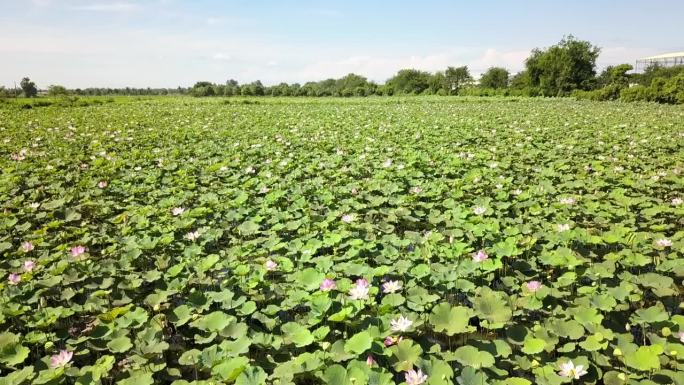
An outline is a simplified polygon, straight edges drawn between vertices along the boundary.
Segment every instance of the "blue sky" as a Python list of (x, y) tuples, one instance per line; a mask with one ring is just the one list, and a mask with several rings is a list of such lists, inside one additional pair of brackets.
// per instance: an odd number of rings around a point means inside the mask
[(340, 76), (353, 71), (381, 83), (402, 67), (433, 71), (466, 64), (475, 75), (495, 65), (518, 71), (532, 48), (552, 45), (568, 33), (602, 47), (599, 66), (635, 61), (639, 57), (674, 51), (684, 51), (683, 1), (675, 0), (577, 0), (570, 2), (543, 0), (442, 1), (438, 0), (348, 1), (146, 0), (0, 0), (0, 84), (11, 86), (23, 76), (29, 76), (41, 87), (60, 83), (68, 87), (106, 86), (163, 87), (189, 86), (198, 80), (222, 82), (232, 77), (243, 83), (259, 79), (268, 85), (281, 81), (302, 82)]

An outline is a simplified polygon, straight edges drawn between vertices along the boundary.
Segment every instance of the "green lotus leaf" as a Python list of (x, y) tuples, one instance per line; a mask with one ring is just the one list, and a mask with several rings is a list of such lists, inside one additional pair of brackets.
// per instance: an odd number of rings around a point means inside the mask
[(225, 360), (213, 366), (211, 370), (213, 375), (214, 374), (218, 376), (225, 381), (231, 382), (236, 380), (241, 373), (246, 369), (249, 363), (249, 359), (241, 356)]
[(249, 366), (238, 376), (235, 382), (236, 385), (262, 385), (266, 383), (267, 376), (262, 368), (253, 366)]
[(503, 327), (503, 325), (512, 317), (512, 311), (504, 297), (503, 293), (494, 291), (484, 286), (473, 300), (473, 307), (475, 311), (475, 315), (482, 320), (487, 321), (487, 327), (494, 329)]
[(220, 331), (225, 328), (230, 324), (235, 321), (236, 318), (221, 311), (215, 311), (199, 318), (191, 323), (190, 325), (199, 329), (212, 332), (216, 332)]
[(485, 351), (481, 351), (476, 348), (472, 346), (463, 346), (456, 349), (454, 357), (461, 365), (468, 366), (476, 369), (485, 367), (485, 368), (493, 366), (495, 362), (494, 357), (490, 353)]
[(9, 366), (15, 366), (24, 362), (30, 353), (30, 350), (20, 344), (20, 336), (9, 332), (0, 333), (0, 362)]
[(314, 342), (314, 337), (308, 329), (301, 325), (295, 322), (290, 322), (281, 326), (281, 330), (283, 331), (285, 340), (287, 343), (291, 343), (298, 347), (306, 346)]
[(661, 364), (658, 356), (663, 353), (663, 347), (659, 345), (653, 345), (649, 346), (641, 346), (635, 351), (625, 354), (624, 359), (625, 364), (630, 367), (642, 371), (656, 370), (659, 369)]
[(371, 348), (371, 345), (373, 340), (369, 332), (363, 331), (354, 335), (348, 339), (344, 346), (344, 350), (348, 353), (358, 355), (362, 353)]
[(523, 344), (522, 351), (527, 354), (535, 354), (539, 353), (543, 351), (547, 343), (543, 339), (531, 337), (529, 334), (525, 339)]
[(472, 331), (473, 329), (469, 324), (470, 318), (474, 315), (472, 309), (461, 306), (453, 307), (447, 303), (442, 303), (437, 305), (433, 309), (429, 319), (430, 324), (434, 326), (434, 330), (438, 332), (443, 332), (450, 336), (461, 333), (466, 333)]
[(393, 356), (393, 366), (396, 371), (405, 371), (413, 369), (414, 365), (419, 359), (423, 351), (420, 345), (415, 345), (412, 340), (405, 339), (390, 348)]
[(114, 353), (123, 353), (127, 351), (133, 347), (133, 345), (128, 337), (122, 336), (112, 340), (107, 343), (107, 347)]

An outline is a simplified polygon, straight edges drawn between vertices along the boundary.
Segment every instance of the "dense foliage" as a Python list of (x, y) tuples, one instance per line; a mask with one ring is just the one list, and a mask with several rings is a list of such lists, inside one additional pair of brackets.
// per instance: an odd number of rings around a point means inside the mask
[(683, 256), (684, 111), (680, 106), (600, 104), (569, 99), (514, 99), (414, 98), (326, 100), (272, 98), (243, 104), (224, 99), (161, 98), (78, 107), (51, 106), (25, 110), (11, 104), (0, 105), (0, 203), (0, 326), (0, 384), (217, 384), (430, 384), (555, 385), (562, 384), (684, 384)]

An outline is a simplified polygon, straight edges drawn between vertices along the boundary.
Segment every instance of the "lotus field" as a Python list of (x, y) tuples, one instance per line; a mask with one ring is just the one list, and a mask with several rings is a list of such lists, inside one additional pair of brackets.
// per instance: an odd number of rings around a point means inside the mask
[(81, 107), (48, 106), (22, 109), (12, 103), (0, 107), (0, 384), (230, 384), (433, 385), (684, 384), (684, 110), (681, 106), (580, 102), (571, 100), (430, 98), (342, 99), (201, 99), (169, 98), (129, 99)]

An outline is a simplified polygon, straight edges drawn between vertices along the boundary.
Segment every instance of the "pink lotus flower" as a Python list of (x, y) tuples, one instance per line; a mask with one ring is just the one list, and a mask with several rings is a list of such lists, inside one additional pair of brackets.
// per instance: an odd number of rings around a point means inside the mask
[(66, 366), (71, 360), (74, 353), (66, 350), (60, 350), (59, 354), (51, 356), (50, 360), (52, 360), (50, 364), (51, 368), (57, 368)]
[(680, 342), (684, 343), (684, 331), (682, 331), (678, 333), (678, 337), (680, 341)]
[(264, 267), (265, 267), (267, 271), (274, 271), (277, 269), (278, 265), (277, 263), (270, 259), (269, 259), (264, 263)]
[(27, 253), (35, 249), (34, 245), (30, 242), (26, 241), (27, 242), (22, 243), (21, 247), (24, 252)]
[(371, 367), (376, 364), (376, 362), (373, 356), (369, 354), (367, 357), (366, 362), (366, 364), (370, 367)]
[(486, 212), (486, 208), (482, 206), (476, 206), (473, 208), (473, 212), (477, 215), (482, 215)]
[(401, 282), (397, 281), (387, 281), (382, 285), (383, 291), (384, 294), (394, 293), (398, 291), (402, 288)]
[(182, 207), (174, 207), (171, 212), (173, 216), (178, 216), (184, 213), (185, 209)]
[(528, 291), (533, 292), (533, 293), (539, 290), (542, 286), (541, 282), (534, 280), (526, 283), (525, 285)]
[(484, 250), (479, 250), (478, 252), (473, 254), (472, 256), (472, 260), (479, 263), (484, 261), (488, 259), (489, 258), (487, 254)]
[(75, 246), (71, 248), (70, 252), (72, 257), (76, 257), (80, 256), (86, 252), (86, 247), (79, 245), (80, 246)]
[(323, 281), (320, 285), (320, 290), (324, 292), (327, 292), (336, 289), (336, 284), (334, 280), (326, 278)]
[(656, 245), (660, 247), (668, 247), (672, 246), (672, 241), (666, 238), (661, 238), (663, 239), (659, 239), (656, 241)]
[(411, 188), (410, 192), (413, 194), (419, 194), (424, 190), (420, 187), (418, 186), (414, 186), (416, 187)]
[(363, 279), (358, 279), (355, 285), (350, 289), (349, 294), (350, 299), (355, 300), (365, 300), (369, 298), (369, 284), (367, 280)]
[(405, 378), (407, 385), (418, 385), (422, 384), (427, 380), (428, 376), (423, 373), (421, 369), (416, 370), (410, 370), (406, 372), (405, 373)]
[(101, 189), (103, 189), (107, 187), (108, 186), (108, 182), (104, 180), (100, 181), (99, 181), (97, 186)]
[(8, 277), (8, 283), (12, 285), (16, 285), (20, 283), (21, 279), (21, 276), (18, 274), (14, 273), (10, 273)]
[(387, 336), (384, 340), (384, 345), (387, 347), (391, 346), (403, 340), (403, 337), (401, 337)]
[(35, 262), (32, 260), (25, 260), (23, 266), (24, 271), (29, 272), (31, 272), (35, 267)]

